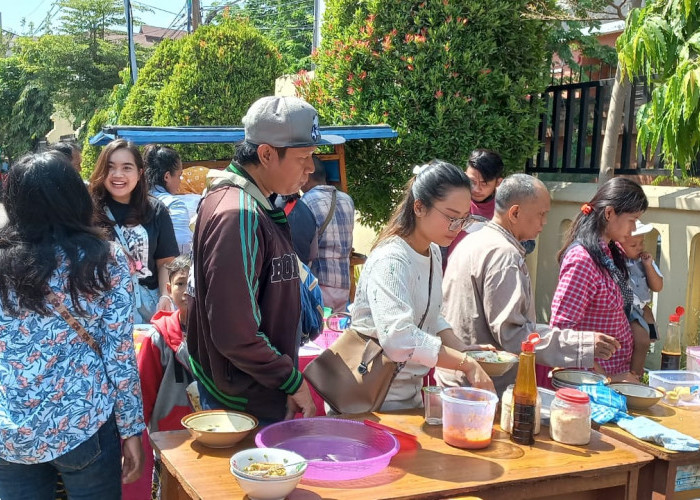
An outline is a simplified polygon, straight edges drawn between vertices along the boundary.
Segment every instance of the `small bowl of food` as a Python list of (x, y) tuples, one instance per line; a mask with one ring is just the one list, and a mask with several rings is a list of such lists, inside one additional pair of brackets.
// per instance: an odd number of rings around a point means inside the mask
[(658, 403), (660, 399), (664, 396), (664, 393), (655, 388), (640, 384), (630, 383), (610, 383), (609, 387), (619, 393), (626, 397), (628, 407), (632, 409), (641, 410), (647, 409)]
[(233, 455), (230, 460), (230, 470), (241, 488), (251, 500), (274, 500), (286, 498), (297, 486), (307, 469), (307, 462), (302, 456), (287, 450), (272, 448), (254, 448), (241, 451)]
[(600, 383), (607, 384), (609, 383), (609, 379), (604, 375), (590, 371), (577, 369), (553, 369), (551, 372), (551, 381), (552, 385), (555, 389), (568, 388), (577, 389), (581, 385), (596, 385)]
[(187, 415), (181, 419), (181, 423), (189, 431), (193, 438), (203, 445), (212, 448), (228, 448), (237, 443), (249, 434), (258, 424), (257, 418), (245, 413), (227, 410), (204, 410)]
[(466, 351), (467, 355), (476, 360), (479, 364), (490, 377), (502, 376), (519, 360), (518, 356), (509, 352), (503, 351)]

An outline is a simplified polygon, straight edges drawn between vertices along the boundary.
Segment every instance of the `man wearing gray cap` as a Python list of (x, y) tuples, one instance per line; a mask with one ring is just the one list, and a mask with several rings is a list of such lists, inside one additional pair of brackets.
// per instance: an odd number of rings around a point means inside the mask
[(298, 350), (297, 330), (301, 309), (299, 269), (284, 211), (272, 207), (269, 198), (272, 194), (286, 195), (298, 191), (313, 170), (312, 154), (318, 145), (343, 143), (345, 139), (335, 136), (321, 136), (316, 109), (297, 97), (264, 97), (253, 103), (243, 119), (246, 140), (237, 148), (233, 162), (223, 172), (213, 171), (208, 175), (208, 190), (199, 207), (193, 242), (193, 264), (190, 271), (190, 311), (187, 328), (187, 341), (192, 371), (197, 381), (203, 408), (227, 408), (248, 412), (265, 424), (291, 417), (300, 410), (305, 418), (315, 415), (315, 407), (307, 385), (296, 365)]

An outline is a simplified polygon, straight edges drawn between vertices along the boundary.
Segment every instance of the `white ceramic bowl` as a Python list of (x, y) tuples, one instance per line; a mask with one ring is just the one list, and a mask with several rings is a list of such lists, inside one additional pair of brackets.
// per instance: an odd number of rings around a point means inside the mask
[[(248, 496), (250, 500), (281, 500), (290, 494), (301, 480), (307, 468), (307, 463), (303, 457), (293, 452), (281, 449), (271, 448), (253, 448), (238, 452), (230, 458), (230, 470), (241, 488)], [(252, 476), (243, 471), (245, 467), (256, 462), (261, 462), (289, 464), (286, 468), (287, 476), (272, 476), (268, 477)]]
[(258, 426), (257, 418), (244, 413), (226, 410), (206, 410), (187, 415), (181, 419), (181, 423), (197, 441), (206, 446), (213, 448), (225, 448), (233, 446)]

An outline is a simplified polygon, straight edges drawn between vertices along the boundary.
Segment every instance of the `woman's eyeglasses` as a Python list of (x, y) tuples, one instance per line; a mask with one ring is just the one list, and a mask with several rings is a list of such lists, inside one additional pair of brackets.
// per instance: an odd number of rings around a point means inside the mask
[(446, 214), (437, 208), (435, 207), (431, 207), (442, 215), (449, 221), (448, 230), (451, 231), (465, 230), (477, 220), (470, 214), (462, 218), (458, 218), (452, 217)]

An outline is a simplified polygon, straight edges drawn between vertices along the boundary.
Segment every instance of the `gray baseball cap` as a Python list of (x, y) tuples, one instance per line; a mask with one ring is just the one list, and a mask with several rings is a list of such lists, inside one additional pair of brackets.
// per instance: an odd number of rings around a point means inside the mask
[(342, 144), (346, 141), (343, 137), (335, 135), (321, 135), (318, 122), (318, 114), (312, 106), (300, 98), (288, 96), (283, 97), (269, 96), (258, 99), (252, 104), (242, 120), (244, 128), (246, 142), (257, 145), (266, 144), (276, 147), (308, 147), (316, 145)]

